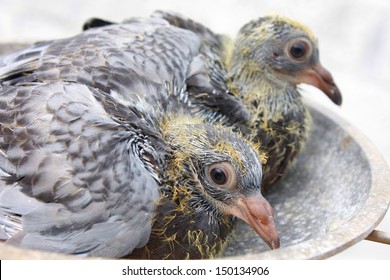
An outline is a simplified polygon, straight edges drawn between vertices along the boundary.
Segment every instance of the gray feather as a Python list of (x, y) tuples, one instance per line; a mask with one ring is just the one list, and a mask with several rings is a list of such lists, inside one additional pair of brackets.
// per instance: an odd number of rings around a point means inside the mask
[[(143, 145), (148, 145), (145, 139), (140, 139), (130, 149), (128, 144), (130, 139), (134, 141), (143, 120), (138, 120), (136, 114), (126, 111), (121, 114), (127, 116), (127, 126), (115, 122), (115, 112), (107, 111), (96, 98), (110, 98), (107, 94), (80, 84), (58, 82), (54, 83), (4, 87), (0, 99), (0, 103), (14, 104), (13, 110), (1, 109), (1, 124), (0, 147), (3, 152), (0, 166), (4, 175), (0, 182), (0, 223), (2, 227), (1, 237), (11, 243), (18, 244), (31, 248), (69, 253), (118, 257), (131, 252), (135, 248), (144, 245), (150, 233), (151, 227), (151, 220), (155, 211), (155, 202), (159, 196), (156, 179), (158, 175), (152, 174), (142, 157)], [(149, 152), (158, 160), (158, 156), (165, 154), (149, 148)], [(151, 131), (145, 125), (145, 134), (152, 138)]]
[[(98, 88), (106, 92), (114, 91), (118, 95), (114, 98), (119, 102), (136, 106), (147, 113), (152, 113), (149, 104), (155, 104), (159, 112), (176, 112), (183, 109), (189, 110), (209, 121), (225, 121), (232, 123), (242, 122), (248, 119), (249, 113), (239, 100), (228, 92), (225, 79), (226, 71), (221, 60), (222, 38), (201, 25), (174, 15), (156, 13), (150, 18), (134, 18), (121, 24), (113, 24), (97, 28), (92, 28), (75, 37), (54, 41), (43, 42), (5, 57), (3, 64), (0, 68), (0, 83), (4, 85), (15, 85), (34, 82), (45, 82), (59, 80), (74, 81)], [(229, 114), (234, 110), (236, 114)]]

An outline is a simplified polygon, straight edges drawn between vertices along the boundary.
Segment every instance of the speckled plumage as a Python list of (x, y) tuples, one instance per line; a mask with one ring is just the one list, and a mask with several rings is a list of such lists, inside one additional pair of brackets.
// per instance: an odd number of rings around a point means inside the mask
[[(0, 117), (1, 127), (0, 143), (1, 153), (1, 169), (0, 208), (3, 237), (11, 243), (27, 247), (67, 253), (87, 254), (116, 257), (128, 253), (130, 248), (144, 244), (147, 240), (150, 230), (147, 226), (151, 221), (155, 207), (153, 203), (158, 197), (157, 175), (150, 171), (150, 164), (143, 157), (149, 153), (155, 160), (163, 161), (164, 152), (153, 149), (148, 142), (158, 136), (132, 110), (120, 111), (126, 115), (125, 121), (118, 122), (119, 115), (109, 115), (110, 110), (98, 101), (105, 96), (101, 91), (78, 84), (57, 82), (56, 83), (3, 87), (0, 95), (1, 111)], [(125, 212), (133, 209), (139, 215), (130, 215)], [(145, 225), (144, 229), (133, 227), (137, 223)], [(116, 173), (128, 173), (126, 177), (118, 177)], [(117, 238), (131, 234), (133, 239)], [(127, 188), (134, 184), (138, 188)], [(136, 132), (142, 128), (142, 134)], [(9, 225), (9, 221), (15, 222)]]
[[(240, 98), (250, 114), (247, 122), (240, 126), (242, 132), (251, 141), (259, 143), (267, 154), (268, 160), (264, 166), (263, 183), (263, 188), (268, 189), (285, 174), (288, 167), (304, 144), (310, 120), (310, 116), (303, 103), (296, 85), (300, 83), (308, 83), (317, 87), (323, 91), (337, 104), (341, 104), (341, 95), (329, 72), (320, 65), (319, 60), (317, 40), (310, 29), (296, 21), (277, 15), (259, 18), (248, 23), (242, 27), (234, 41), (229, 40), (213, 32), (200, 24), (175, 14), (159, 12), (158, 15), (166, 19), (172, 24), (196, 33), (202, 40), (202, 48), (209, 59), (222, 66), (220, 72), (229, 92), (234, 94)], [(307, 51), (304, 57), (296, 59), (289, 54), (290, 48), (295, 47), (294, 43), (305, 44)], [(229, 115), (236, 113), (232, 110)]]
[[(113, 24), (97, 28), (91, 28), (76, 36), (60, 40), (38, 43), (31, 47), (6, 57), (0, 70), (0, 83), (6, 85), (16, 85), (28, 82), (45, 82), (58, 80), (75, 81), (98, 88), (106, 92), (113, 91), (118, 94), (118, 98), (123, 99), (132, 104), (139, 102), (145, 102), (145, 109), (155, 110), (149, 104), (159, 104), (166, 111), (176, 111), (180, 108), (184, 108), (201, 117), (206, 115), (198, 114), (199, 111), (208, 111), (207, 120), (215, 122), (238, 123), (246, 121), (249, 117), (247, 110), (235, 96), (227, 94), (223, 84), (209, 78), (208, 62), (201, 51), (201, 40), (193, 32), (173, 26), (163, 19), (155, 18), (134, 18), (122, 24)], [(237, 112), (229, 117), (231, 111)], [(148, 87), (147, 95), (143, 90)]]
[[(196, 88), (205, 82), (208, 72), (201, 71), (204, 63), (199, 55), (200, 39), (191, 32), (170, 26), (166, 21), (159, 19), (135, 19), (125, 24), (108, 26), (89, 30), (72, 38), (41, 43), (5, 57), (0, 69), (0, 226), (0, 238), (10, 243), (26, 247), (72, 254), (112, 257), (122, 257), (135, 251), (132, 257), (163, 258), (210, 258), (219, 253), (233, 225), (233, 215), (249, 223), (271, 248), (279, 248), (279, 241), (273, 221), (271, 205), (261, 196), (261, 154), (256, 147), (228, 128), (213, 123), (219, 121), (223, 123), (239, 122), (246, 117), (245, 109), (235, 96), (220, 91), (207, 83), (205, 87), (211, 91), (206, 103), (213, 107), (217, 99), (227, 101), (228, 107), (213, 109), (211, 115), (192, 116), (198, 109), (195, 101), (199, 98)], [(228, 108), (244, 112), (229, 118), (224, 110)], [(205, 123), (204, 119), (211, 119), (211, 123)], [(185, 83), (190, 80), (191, 88)]]

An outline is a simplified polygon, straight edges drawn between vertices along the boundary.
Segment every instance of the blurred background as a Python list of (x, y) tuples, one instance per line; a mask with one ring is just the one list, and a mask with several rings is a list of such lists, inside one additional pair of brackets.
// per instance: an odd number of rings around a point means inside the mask
[[(175, 11), (202, 23), (216, 32), (234, 36), (242, 25), (250, 20), (271, 13), (279, 13), (298, 20), (310, 27), (319, 39), (321, 62), (331, 72), (343, 95), (343, 105), (339, 108), (334, 105), (320, 91), (308, 86), (303, 87), (305, 97), (315, 99), (344, 117), (360, 130), (375, 144), (386, 160), (390, 164), (390, 0), (297, 0), (293, 1), (261, 0), (129, 0), (82, 0), (58, 0), (54, 1), (44, 0), (0, 0), (0, 43), (18, 42), (27, 43), (71, 36), (79, 33), (84, 22), (91, 17), (99, 17), (117, 22), (135, 16), (147, 16), (156, 9), (161, 9)], [(390, 246), (364, 240), (331, 258), (333, 259), (390, 259)], [(377, 229), (390, 232), (390, 214), (387, 215)]]

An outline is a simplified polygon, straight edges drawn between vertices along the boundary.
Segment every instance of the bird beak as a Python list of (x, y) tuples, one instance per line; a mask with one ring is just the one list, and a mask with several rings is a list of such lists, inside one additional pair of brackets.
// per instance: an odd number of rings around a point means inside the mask
[(297, 77), (295, 81), (297, 83), (304, 83), (309, 84), (316, 87), (322, 91), (337, 105), (341, 105), (342, 99), (341, 93), (334, 81), (332, 76), (330, 72), (326, 69), (318, 62), (314, 65), (311, 66), (307, 69), (301, 72)]
[(242, 198), (239, 199), (237, 204), (233, 208), (233, 215), (241, 219), (250, 225), (256, 232), (267, 244), (271, 249), (276, 249), (280, 247), (279, 235), (276, 228), (274, 221), (273, 215), (273, 211), (270, 204), (264, 197), (260, 195)]

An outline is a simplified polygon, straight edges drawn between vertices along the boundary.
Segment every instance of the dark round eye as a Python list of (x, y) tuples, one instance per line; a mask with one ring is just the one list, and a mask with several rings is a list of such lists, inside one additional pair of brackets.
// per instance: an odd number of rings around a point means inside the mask
[(290, 49), (290, 54), (295, 58), (299, 59), (303, 57), (306, 53), (307, 49), (306, 44), (305, 44), (301, 42), (296, 42), (298, 43), (293, 44)]
[(221, 185), (225, 184), (228, 179), (228, 175), (224, 169), (222, 168), (220, 168), (216, 167), (218, 168), (213, 168), (210, 172), (210, 177), (215, 184)]
[(300, 62), (305, 60), (312, 55), (312, 45), (308, 39), (304, 38), (297, 38), (299, 39), (294, 39), (287, 43), (285, 52), (290, 59)]
[(206, 172), (207, 172), (207, 176), (212, 184), (216, 185), (217, 187), (221, 187), (225, 188), (232, 189), (236, 188), (237, 184), (237, 178), (235, 170), (233, 166), (230, 162), (218, 162), (220, 163), (215, 163), (207, 167)]

